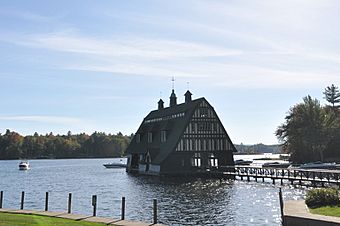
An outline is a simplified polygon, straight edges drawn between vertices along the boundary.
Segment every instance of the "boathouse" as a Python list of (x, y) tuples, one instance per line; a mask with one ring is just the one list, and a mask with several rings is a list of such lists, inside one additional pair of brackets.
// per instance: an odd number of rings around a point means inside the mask
[(192, 100), (192, 95), (189, 90), (185, 94), (185, 102), (177, 105), (177, 98), (173, 88), (170, 98), (170, 103), (169, 107), (164, 107), (164, 103), (161, 98), (158, 103), (158, 109), (150, 112), (144, 119), (134, 136), (127, 150), (128, 157), (127, 172), (154, 175), (182, 175), (205, 174), (217, 175), (225, 170), (224, 166), (229, 166), (234, 165), (233, 154), (236, 150), (214, 109), (205, 98), (201, 98)]

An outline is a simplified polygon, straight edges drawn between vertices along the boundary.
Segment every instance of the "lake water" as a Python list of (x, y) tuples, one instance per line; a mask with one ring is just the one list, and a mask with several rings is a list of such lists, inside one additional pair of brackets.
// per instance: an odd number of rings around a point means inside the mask
[[(161, 179), (157, 177), (135, 176), (127, 174), (124, 169), (105, 169), (102, 164), (113, 161), (109, 159), (72, 159), (68, 160), (30, 160), (32, 169), (28, 171), (18, 171), (18, 160), (0, 161), (0, 190), (4, 191), (4, 201), (3, 208), (20, 208), (20, 201), (21, 191), (25, 191), (25, 209), (44, 210), (45, 191), (50, 192), (49, 203), (49, 211), (67, 211), (67, 205), (68, 193), (72, 193), (72, 213), (92, 215), (91, 196), (97, 195), (98, 203), (97, 216), (120, 218), (121, 197), (126, 196), (126, 219), (137, 220), (152, 222), (152, 199), (158, 198), (159, 222), (170, 225), (280, 225), (280, 212), (278, 196), (279, 185), (272, 185), (270, 180), (265, 183), (227, 180), (209, 179)], [(306, 188), (294, 187), (287, 184), (282, 187), (284, 199), (302, 199)]]

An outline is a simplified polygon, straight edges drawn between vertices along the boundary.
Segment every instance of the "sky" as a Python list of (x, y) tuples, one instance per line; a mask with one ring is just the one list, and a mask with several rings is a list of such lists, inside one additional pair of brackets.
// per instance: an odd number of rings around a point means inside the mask
[(114, 134), (120, 132), (129, 135), (137, 130), (143, 119), (150, 111), (156, 109), (160, 97), (168, 107), (172, 85), (171, 78), (175, 78), (174, 85), (178, 103), (184, 102), (184, 94), (188, 88), (193, 94), (193, 99), (205, 97), (214, 108), (233, 142), (237, 144), (275, 144), (279, 142), (275, 136), (275, 130), (282, 123), (290, 108), (309, 95), (325, 104), (322, 92), (330, 84), (340, 85), (340, 1), (318, 0), (206, 0), (174, 0), (170, 1), (152, 0), (135, 1), (115, 0), (60, 0), (56, 1), (34, 0), (4, 0), (0, 4), (0, 134), (8, 129), (27, 135), (37, 132), (41, 134), (52, 132), (56, 134), (66, 134), (69, 130), (74, 134), (84, 132), (90, 134), (96, 131)]

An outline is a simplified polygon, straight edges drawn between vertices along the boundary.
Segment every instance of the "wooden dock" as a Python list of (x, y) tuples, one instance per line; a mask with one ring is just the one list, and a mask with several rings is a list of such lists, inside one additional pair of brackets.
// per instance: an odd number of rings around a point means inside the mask
[(256, 181), (260, 180), (264, 181), (270, 179), (274, 185), (278, 180), (282, 185), (284, 182), (288, 182), (291, 184), (297, 183), (300, 185), (304, 185), (316, 187), (319, 186), (340, 185), (340, 170), (313, 169), (301, 169), (295, 168), (291, 169), (287, 168), (270, 168), (247, 166), (227, 166), (223, 168), (225, 169), (222, 174), (228, 177), (233, 176), (237, 179), (245, 180), (249, 181), (252, 180)]

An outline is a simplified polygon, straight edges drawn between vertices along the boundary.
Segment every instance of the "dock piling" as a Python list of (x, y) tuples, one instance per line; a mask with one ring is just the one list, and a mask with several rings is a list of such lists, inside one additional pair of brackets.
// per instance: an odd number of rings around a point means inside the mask
[(48, 211), (48, 202), (49, 194), (50, 193), (46, 192), (45, 197), (45, 211)]
[(93, 216), (96, 216), (97, 200), (97, 195), (93, 195), (92, 198), (93, 213)]
[(72, 197), (72, 193), (69, 193), (68, 200), (68, 211), (69, 215), (71, 212), (71, 205)]
[(23, 210), (24, 208), (24, 199), (25, 193), (26, 192), (22, 191), (21, 196), (21, 202), (20, 209)]
[(153, 224), (157, 224), (157, 199), (153, 199)]
[(121, 220), (124, 220), (125, 218), (125, 197), (122, 197), (121, 210)]
[(1, 191), (0, 194), (0, 210), (3, 206), (3, 191)]
[(279, 188), (279, 200), (280, 204), (281, 216), (282, 225), (284, 225), (284, 213), (283, 208), (284, 208), (283, 204), (284, 206), (282, 194), (282, 190), (283, 189)]

